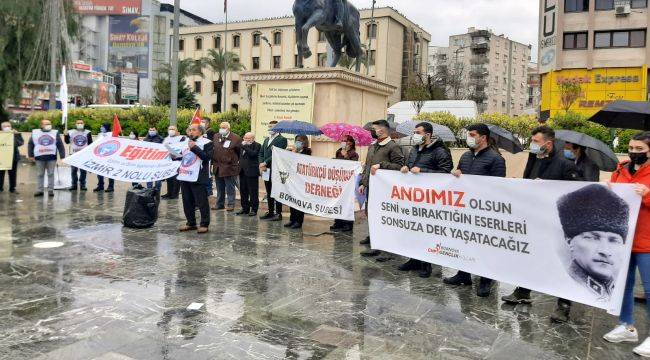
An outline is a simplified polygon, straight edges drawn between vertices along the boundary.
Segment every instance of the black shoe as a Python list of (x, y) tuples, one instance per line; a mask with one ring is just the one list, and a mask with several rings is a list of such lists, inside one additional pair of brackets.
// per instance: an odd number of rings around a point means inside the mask
[(285, 224), (284, 225), (285, 228), (289, 228), (294, 227), (292, 226), (296, 223), (292, 221), (291, 221)]
[(421, 265), (419, 260), (413, 259), (409, 259), (408, 261), (401, 265), (396, 268), (400, 271), (410, 271), (420, 269)]
[(248, 212), (248, 216), (251, 217), (257, 216), (257, 211), (251, 211), (249, 214)]
[(0, 192), (3, 192), (5, 190), (2, 188), (0, 188)]
[(40, 197), (44, 196), (44, 193), (41, 191), (34, 193), (34, 197)]
[(418, 275), (419, 277), (424, 278), (428, 278), (431, 276), (432, 272), (432, 265), (429, 263), (423, 262), (422, 265), (421, 269)]
[(85, 186), (81, 186), (80, 189), (82, 191), (87, 191), (87, 187)]
[(71, 191), (76, 191), (79, 189), (75, 186), (70, 187), (68, 190)]
[(369, 245), (370, 243), (370, 238), (368, 235), (367, 237), (363, 239), (365, 240), (360, 241), (360, 244), (363, 245)]
[(162, 199), (169, 199), (172, 197), (168, 194), (164, 194), (166, 195), (162, 195), (161, 198)]
[(102, 192), (105, 190), (102, 188), (98, 187), (94, 189), (93, 188), (93, 192)]
[(250, 213), (248, 212), (250, 211), (246, 210), (243, 209), (235, 213), (235, 215), (244, 215)]
[(511, 295), (504, 296), (500, 299), (505, 302), (511, 304), (528, 304), (532, 303), (530, 296), (530, 292), (517, 287)]
[(272, 218), (273, 218), (274, 214), (269, 212), (267, 212), (267, 213), (259, 218), (262, 220), (268, 220)]
[(49, 190), (48, 192), (48, 196), (50, 197), (54, 197), (54, 192), (53, 190)]
[(487, 297), (490, 295), (493, 282), (491, 279), (481, 277), (479, 281), (479, 285), (476, 291), (477, 296), (482, 297)]
[(300, 223), (295, 222), (290, 228), (293, 229), (300, 229), (302, 228), (302, 224)]
[(107, 193), (113, 193), (114, 191), (114, 189), (113, 188), (109, 188), (104, 191)]
[(550, 320), (555, 323), (565, 323), (569, 321), (569, 318), (571, 306), (567, 304), (558, 304), (554, 312), (550, 317)]
[(270, 217), (270, 221), (278, 222), (282, 220), (282, 214), (278, 214), (274, 215), (271, 219)]
[(390, 256), (380, 256), (375, 259), (375, 260), (380, 263), (387, 262), (394, 259), (394, 257)]
[(444, 283), (450, 285), (472, 285), (472, 281), (471, 276), (469, 273), (461, 272), (460, 270), (457, 274), (451, 277), (445, 278), (443, 280)]
[(340, 232), (352, 232), (353, 230), (353, 226), (351, 225), (346, 225), (340, 228), (339, 229)]
[(359, 254), (364, 257), (373, 257), (378, 256), (382, 253), (381, 252), (380, 250), (374, 250), (371, 249), (363, 251)]
[(9, 192), (14, 194), (18, 194), (18, 193), (15, 188), (13, 188), (9, 190)]
[(330, 226), (329, 229), (333, 231), (336, 230), (340, 229), (342, 228), (340, 224), (336, 223), (335, 224)]

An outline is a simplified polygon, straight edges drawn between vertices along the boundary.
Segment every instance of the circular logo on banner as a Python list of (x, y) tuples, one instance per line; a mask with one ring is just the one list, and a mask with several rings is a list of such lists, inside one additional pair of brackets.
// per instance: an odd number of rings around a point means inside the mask
[(77, 146), (85, 146), (87, 143), (87, 137), (83, 135), (76, 135), (73, 139), (73, 143)]
[(102, 157), (106, 157), (110, 156), (114, 154), (119, 150), (120, 146), (120, 145), (119, 141), (115, 140), (111, 140), (104, 143), (98, 146), (94, 149), (94, 154), (97, 156)]
[(181, 162), (181, 166), (184, 167), (189, 167), (191, 166), (197, 161), (198, 157), (192, 152), (187, 152), (189, 153), (185, 154)]
[(55, 141), (53, 137), (49, 135), (44, 134), (38, 139), (38, 143), (42, 146), (49, 146), (53, 144), (54, 144)]

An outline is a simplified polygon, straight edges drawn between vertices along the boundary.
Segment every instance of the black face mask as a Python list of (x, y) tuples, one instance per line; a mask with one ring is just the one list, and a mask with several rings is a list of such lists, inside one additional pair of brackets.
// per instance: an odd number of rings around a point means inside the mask
[(629, 153), (629, 156), (632, 162), (636, 165), (641, 165), (645, 164), (648, 160), (648, 156), (647, 153)]
[(378, 139), (378, 136), (376, 130), (372, 129), (371, 131), (371, 135), (373, 139)]

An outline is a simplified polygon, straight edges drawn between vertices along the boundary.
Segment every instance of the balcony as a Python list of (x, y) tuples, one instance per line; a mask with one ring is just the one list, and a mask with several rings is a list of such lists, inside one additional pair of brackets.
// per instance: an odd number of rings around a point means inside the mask
[(469, 35), (473, 38), (476, 38), (481, 37), (489, 39), (490, 35), (490, 32), (487, 30), (478, 30), (473, 32)]
[(488, 64), (489, 62), (489, 58), (486, 56), (482, 55), (480, 56), (475, 56), (471, 58), (470, 59), (470, 64), (473, 65), (479, 65)]
[(485, 53), (489, 51), (489, 45), (487, 42), (483, 42), (481, 43), (472, 43), (470, 49), (471, 47), (472, 52), (479, 54), (480, 53)]
[(470, 85), (477, 87), (486, 87), (488, 84), (486, 80), (484, 79), (477, 78), (473, 78), (471, 79), (470, 80)]
[(476, 68), (471, 70), (470, 73), (470, 77), (475, 78), (482, 78), (488, 75), (488, 71), (487, 68), (479, 67), (481, 68)]

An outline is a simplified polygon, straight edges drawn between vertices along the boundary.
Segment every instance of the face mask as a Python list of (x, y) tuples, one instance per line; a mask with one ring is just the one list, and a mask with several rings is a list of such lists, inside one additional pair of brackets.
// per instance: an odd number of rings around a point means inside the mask
[(371, 132), (371, 137), (374, 139), (378, 139), (378, 135), (376, 131), (377, 130), (372, 129)]
[(136, 138), (135, 134), (131, 133), (129, 136), (130, 139), (135, 139)]
[(12, 128), (10, 127), (2, 127), (2, 131), (5, 132), (11, 132), (12, 130)]
[(544, 152), (543, 146), (541, 146), (533, 142), (530, 145), (530, 152), (534, 154), (538, 155)]
[(171, 138), (172, 137), (176, 135), (176, 131), (174, 130), (168, 130), (168, 134)]
[(473, 149), (477, 147), (477, 142), (476, 138), (469, 136), (468, 136), (466, 140), (467, 146), (471, 149)]
[(77, 124), (76, 126), (77, 130), (83, 130), (84, 128), (84, 124)]
[(228, 130), (226, 129), (221, 128), (220, 130), (219, 128), (219, 133), (220, 135), (225, 137), (228, 133)]
[(573, 151), (566, 149), (564, 149), (564, 154), (565, 158), (569, 159), (570, 160), (575, 160), (576, 158), (575, 153), (574, 155)]
[(46, 125), (43, 127), (43, 131), (50, 131), (52, 128), (52, 126), (50, 125)]
[(638, 165), (644, 165), (648, 160), (648, 154), (646, 153), (629, 153), (629, 156), (633, 164)]
[(341, 142), (340, 145), (341, 148), (343, 149), (347, 149), (347, 142)]
[(101, 127), (100, 130), (101, 133), (105, 133), (108, 131), (103, 127)]
[(301, 150), (303, 147), (303, 143), (300, 141), (296, 141), (295, 143), (295, 147), (297, 150)]
[(275, 135), (277, 133), (271, 130), (268, 131), (269, 136), (271, 136), (271, 137)]
[(148, 134), (150, 137), (153, 137), (157, 135), (157, 132), (155, 131), (149, 131)]
[(412, 140), (415, 145), (420, 145), (424, 143), (424, 136), (420, 134), (415, 134), (412, 136)]

